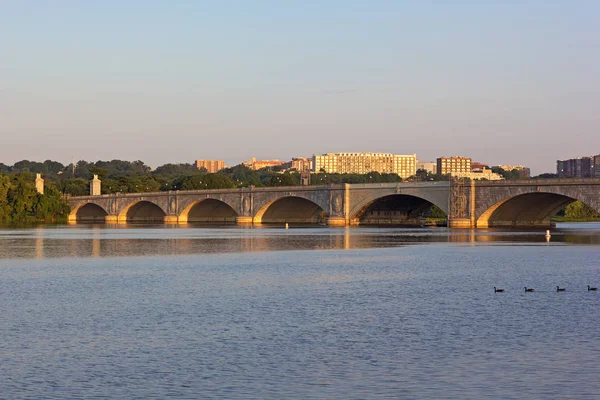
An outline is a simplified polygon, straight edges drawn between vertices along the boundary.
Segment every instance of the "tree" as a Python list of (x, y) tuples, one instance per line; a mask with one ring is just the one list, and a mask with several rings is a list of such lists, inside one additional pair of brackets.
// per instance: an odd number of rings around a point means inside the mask
[(259, 173), (246, 166), (242, 164), (240, 164), (230, 168), (226, 168), (218, 172), (218, 173), (229, 177), (237, 186), (241, 186), (245, 187), (253, 185), (254, 186), (262, 186), (261, 179)]
[(299, 180), (296, 176), (297, 174), (293, 175), (288, 172), (281, 174), (276, 174), (268, 178), (265, 183), (265, 186), (294, 186), (299, 184)]
[(165, 164), (156, 168), (156, 170), (152, 172), (152, 176), (158, 177), (158, 176), (172, 179), (172, 178), (180, 176), (185, 176), (195, 174), (198, 170), (194, 165), (190, 164)]
[(558, 178), (558, 175), (553, 173), (543, 173), (539, 175), (534, 177), (534, 179), (551, 179)]
[(580, 201), (576, 201), (566, 206), (564, 214), (565, 218), (582, 219), (599, 218), (600, 216), (596, 211), (584, 203)]
[(173, 184), (176, 190), (192, 190), (215, 189), (233, 188), (236, 186), (230, 178), (222, 174), (216, 173), (214, 174), (198, 174), (186, 177), (180, 178), (174, 181)]
[(94, 174), (98, 176), (98, 177), (101, 181), (105, 181), (108, 177), (108, 169), (98, 167), (95, 165), (89, 168), (90, 176), (89, 178), (92, 179)]

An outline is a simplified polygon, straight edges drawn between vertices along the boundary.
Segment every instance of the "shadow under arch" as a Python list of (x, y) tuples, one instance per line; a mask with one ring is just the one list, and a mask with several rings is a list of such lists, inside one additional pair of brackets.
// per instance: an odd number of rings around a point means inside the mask
[(312, 201), (301, 197), (289, 196), (274, 200), (263, 206), (256, 214), (253, 219), (254, 224), (269, 223), (301, 223), (314, 224), (326, 221), (327, 215), (325, 211), (317, 204)]
[(101, 206), (97, 204), (93, 203), (86, 203), (82, 205), (71, 211), (69, 215), (69, 221), (86, 222), (105, 222), (105, 218), (109, 213)]
[(578, 200), (564, 195), (548, 192), (534, 192), (514, 196), (503, 200), (495, 204), (482, 213), (477, 220), (477, 228), (500, 227), (548, 227), (552, 225), (551, 218), (563, 208), (571, 203)]
[(238, 216), (238, 213), (228, 204), (220, 200), (208, 198), (196, 201), (187, 206), (181, 213), (178, 218), (178, 222), (195, 222), (218, 223), (235, 223)]
[(442, 225), (446, 225), (444, 221), (447, 215), (440, 209), (433, 211), (434, 203), (420, 197), (406, 194), (391, 194), (374, 199), (364, 205), (351, 216), (351, 224), (356, 225), (413, 225), (421, 226), (427, 223), (428, 218), (437, 220)]
[(166, 214), (160, 206), (150, 201), (142, 200), (131, 203), (127, 206), (118, 214), (118, 222), (164, 222)]

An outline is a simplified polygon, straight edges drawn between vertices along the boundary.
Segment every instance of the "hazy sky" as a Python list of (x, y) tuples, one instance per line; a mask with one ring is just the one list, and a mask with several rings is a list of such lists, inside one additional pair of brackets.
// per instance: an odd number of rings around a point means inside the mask
[(443, 155), (465, 155), (482, 162), (530, 165), (534, 173), (555, 171), (555, 159), (600, 153), (600, 1), (507, 0), (285, 1), (157, 1), (139, 0), (66, 1), (0, 0), (0, 161), (9, 164), (22, 159), (70, 161), (72, 157), (94, 161), (101, 159), (141, 159), (153, 167), (168, 162), (191, 162), (197, 158), (222, 159), (232, 166), (250, 157), (287, 159), (322, 152), (365, 151), (417, 154), (419, 160), (431, 160)]

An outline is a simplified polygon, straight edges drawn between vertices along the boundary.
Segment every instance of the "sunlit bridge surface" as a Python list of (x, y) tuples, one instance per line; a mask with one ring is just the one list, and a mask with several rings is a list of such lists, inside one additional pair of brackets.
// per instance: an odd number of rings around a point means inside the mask
[[(528, 230), (364, 227), (332, 228), (319, 225), (271, 224), (244, 228), (236, 225), (170, 224), (143, 224), (46, 226), (0, 229), (0, 397), (58, 399), (82, 398), (349, 399), (482, 399), (598, 398), (600, 369), (600, 292), (587, 290), (587, 285), (600, 286), (600, 224), (559, 224), (547, 240), (544, 228)], [(208, 207), (216, 207), (218, 217), (228, 221), (234, 213), (215, 202), (188, 206), (191, 219), (206, 219)], [(275, 207), (266, 217), (277, 220)], [(493, 287), (506, 290), (495, 294)], [(128, 216), (136, 218), (136, 208)]]

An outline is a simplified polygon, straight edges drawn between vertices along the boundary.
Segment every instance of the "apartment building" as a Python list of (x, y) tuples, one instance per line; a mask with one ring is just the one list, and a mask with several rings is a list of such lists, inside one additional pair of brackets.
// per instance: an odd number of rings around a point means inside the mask
[(329, 153), (313, 156), (313, 171), (318, 172), (322, 171), (332, 173), (346, 173), (365, 174), (370, 172), (389, 173), (395, 173), (404, 179), (416, 174), (416, 154), (408, 155), (398, 155), (390, 153), (381, 153), (357, 152), (355, 153)]

